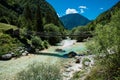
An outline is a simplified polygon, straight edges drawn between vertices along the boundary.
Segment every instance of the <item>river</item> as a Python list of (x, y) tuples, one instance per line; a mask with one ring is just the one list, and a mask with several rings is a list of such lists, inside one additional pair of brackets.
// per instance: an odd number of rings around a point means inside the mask
[[(71, 51), (76, 51), (74, 52), (80, 53), (80, 52), (85, 50), (85, 46), (84, 43), (77, 43), (67, 46), (64, 45), (60, 46), (52, 46), (48, 49), (41, 51), (40, 50), (40, 54), (36, 54), (38, 55), (31, 54), (27, 56), (23, 56), (19, 58), (14, 59), (16, 58), (14, 58), (8, 61), (0, 61), (0, 79), (3, 80), (10, 80), (8, 79), (12, 80), (13, 77), (19, 72), (27, 68), (27, 66), (33, 63), (34, 62), (39, 62), (51, 64), (60, 64), (67, 61), (68, 59), (63, 57), (64, 54), (66, 54)], [(61, 48), (65, 50), (65, 52), (58, 52), (54, 51), (58, 48)], [(66, 45), (68, 45), (67, 43)], [(42, 53), (44, 54), (41, 54)]]

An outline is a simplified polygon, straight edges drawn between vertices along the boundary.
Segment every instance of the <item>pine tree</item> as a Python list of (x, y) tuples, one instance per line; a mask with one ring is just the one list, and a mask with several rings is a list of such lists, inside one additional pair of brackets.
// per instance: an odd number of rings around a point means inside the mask
[(39, 32), (43, 32), (44, 31), (43, 24), (41, 11), (39, 3), (38, 2), (37, 7), (35, 14), (35, 30)]
[(24, 15), (26, 22), (25, 23), (28, 29), (31, 30), (32, 30), (32, 12), (28, 4), (27, 4), (24, 10)]

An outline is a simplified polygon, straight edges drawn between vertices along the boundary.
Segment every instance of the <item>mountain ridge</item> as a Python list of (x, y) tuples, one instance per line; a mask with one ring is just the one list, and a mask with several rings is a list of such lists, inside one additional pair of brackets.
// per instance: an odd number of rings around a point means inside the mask
[(84, 26), (91, 21), (87, 18), (77, 13), (73, 13), (75, 14), (68, 14), (61, 17), (60, 18), (60, 19), (63, 23), (65, 27), (65, 28), (70, 29), (71, 29), (78, 26)]
[(60, 20), (59, 21), (59, 17), (58, 17), (56, 12), (54, 8), (45, 0), (26, 0), (28, 1), (22, 0), (13, 0), (15, 1), (11, 0), (0, 0), (0, 12), (1, 10), (0, 17), (0, 22), (1, 22), (14, 25), (19, 26), (17, 27), (24, 26), (20, 24), (23, 24), (19, 22), (21, 22), (20, 19), (24, 17), (24, 12), (26, 7), (30, 9), (28, 10), (32, 13), (29, 13), (32, 18), (32, 20), (35, 18), (33, 18), (35, 15), (35, 13), (37, 9), (36, 8), (38, 7), (36, 7), (39, 3), (40, 9), (40, 13), (41, 11), (42, 18), (44, 18), (43, 20), (43, 24), (47, 24), (52, 23), (58, 26), (59, 28), (59, 26), (63, 26)]
[(120, 1), (117, 3), (112, 7), (106, 11), (102, 13), (98, 16), (97, 17), (96, 19), (86, 25), (86, 26), (88, 29), (93, 31), (95, 28), (97, 24), (101, 24), (104, 25), (110, 22), (111, 21), (111, 17), (116, 14), (116, 11), (117, 13), (120, 9)]

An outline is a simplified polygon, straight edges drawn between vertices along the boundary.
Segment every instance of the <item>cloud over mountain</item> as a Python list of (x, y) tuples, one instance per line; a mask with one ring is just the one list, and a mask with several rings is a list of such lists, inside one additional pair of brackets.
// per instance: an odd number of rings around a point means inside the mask
[(80, 12), (81, 14), (85, 12), (84, 10), (89, 8), (85, 7), (87, 6), (79, 6), (80, 10)]
[(79, 6), (79, 8), (84, 9), (88, 8), (85, 6)]
[(77, 13), (79, 12), (77, 10), (72, 8), (68, 8), (66, 11), (66, 14), (70, 14)]

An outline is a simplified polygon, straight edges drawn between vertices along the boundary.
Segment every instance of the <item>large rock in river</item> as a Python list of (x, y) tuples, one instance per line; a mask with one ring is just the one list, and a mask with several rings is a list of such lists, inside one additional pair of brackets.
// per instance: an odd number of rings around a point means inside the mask
[(77, 54), (76, 52), (73, 51), (69, 52), (70, 53), (63, 55), (69, 58), (75, 57)]
[(57, 48), (55, 51), (58, 52), (65, 52), (65, 50)]
[(0, 60), (10, 60), (12, 58), (12, 54), (4, 54), (6, 55), (2, 55), (0, 58)]

